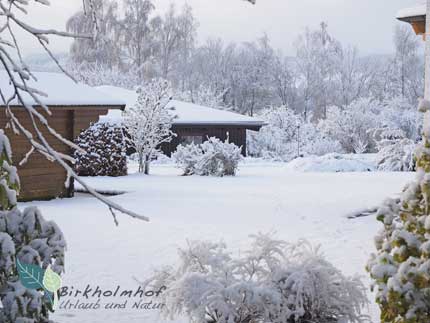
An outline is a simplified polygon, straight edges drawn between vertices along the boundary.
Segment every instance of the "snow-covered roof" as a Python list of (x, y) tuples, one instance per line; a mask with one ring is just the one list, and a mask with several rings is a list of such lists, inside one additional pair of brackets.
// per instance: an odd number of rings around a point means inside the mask
[(418, 5), (414, 7), (405, 8), (398, 11), (396, 18), (402, 20), (408, 18), (425, 16), (426, 14), (426, 6), (425, 4), (423, 5)]
[[(77, 83), (64, 74), (60, 73), (36, 72), (34, 74), (38, 81), (31, 80), (26, 84), (42, 92), (48, 96), (40, 96), (40, 100), (47, 106), (95, 106), (118, 107), (123, 107), (126, 103), (122, 100), (100, 91), (94, 88), (81, 83)], [(13, 94), (13, 88), (10, 82), (8, 74), (4, 71), (0, 71), (0, 88), (7, 99)], [(32, 105), (36, 105), (36, 102), (26, 93), (22, 92), (26, 103)], [(16, 98), (11, 103), (11, 105), (21, 105)]]
[[(176, 117), (173, 123), (175, 125), (235, 125), (255, 127), (259, 127), (265, 124), (265, 122), (256, 118), (246, 116), (236, 113), (207, 107), (185, 102), (175, 100), (171, 100), (168, 104), (169, 108), (173, 108), (173, 112)], [(117, 87), (109, 86), (101, 86), (96, 88), (100, 91), (125, 100), (127, 106), (133, 106), (137, 100), (138, 94), (134, 91)], [(100, 121), (119, 122), (122, 117), (120, 111), (109, 111), (108, 115), (100, 117)]]

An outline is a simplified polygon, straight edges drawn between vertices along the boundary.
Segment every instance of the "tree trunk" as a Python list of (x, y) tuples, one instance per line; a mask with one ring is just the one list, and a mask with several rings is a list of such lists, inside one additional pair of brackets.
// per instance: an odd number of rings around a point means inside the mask
[(145, 175), (149, 175), (150, 165), (150, 157), (148, 156), (145, 157), (144, 168), (144, 173)]
[(144, 171), (145, 165), (143, 164), (145, 164), (144, 160), (143, 156), (144, 157), (142, 153), (139, 153), (138, 155), (139, 169), (139, 173), (145, 172)]

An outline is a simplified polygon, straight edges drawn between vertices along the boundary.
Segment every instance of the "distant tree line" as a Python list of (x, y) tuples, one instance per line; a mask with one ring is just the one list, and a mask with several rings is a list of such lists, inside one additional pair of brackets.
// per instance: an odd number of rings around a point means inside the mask
[[(342, 44), (330, 34), (326, 23), (322, 23), (317, 30), (307, 29), (294, 41), (295, 57), (287, 56), (272, 47), (268, 36), (264, 35), (253, 42), (225, 44), (221, 39), (209, 39), (203, 44), (197, 44), (198, 23), (190, 6), (186, 5), (179, 9), (173, 3), (163, 15), (155, 15), (155, 4), (149, 0), (95, 0), (100, 30), (94, 40), (76, 38), (70, 52), (74, 71), (90, 84), (112, 83), (131, 88), (155, 77), (159, 77), (169, 80), (178, 91), (187, 95), (190, 101), (199, 101), (200, 94), (210, 92), (219, 101), (219, 105), (250, 115), (270, 106), (286, 106), (305, 118), (326, 118), (329, 106), (335, 106), (344, 109), (357, 99), (366, 98), (382, 101), (399, 96), (414, 105), (423, 90), (423, 64), (420, 41), (407, 26), (397, 26), (393, 35), (395, 50), (394, 55), (360, 56), (358, 48)], [(81, 33), (91, 32), (91, 17), (79, 11), (68, 20), (67, 27), (70, 32)]]

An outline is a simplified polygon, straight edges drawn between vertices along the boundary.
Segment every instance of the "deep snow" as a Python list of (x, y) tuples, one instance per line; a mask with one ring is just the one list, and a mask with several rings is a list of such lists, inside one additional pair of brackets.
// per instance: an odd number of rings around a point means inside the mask
[[(19, 206), (36, 205), (41, 208), (45, 217), (56, 221), (63, 230), (68, 242), (67, 262), (63, 285), (84, 288), (88, 284), (114, 290), (118, 284), (123, 288), (138, 288), (135, 279), (146, 280), (154, 268), (175, 261), (177, 247), (185, 244), (187, 239), (198, 239), (223, 240), (236, 250), (245, 248), (250, 233), (276, 231), (277, 237), (289, 241), (305, 238), (314, 243), (322, 244), (322, 249), (329, 259), (347, 275), (360, 274), (369, 283), (364, 268), (369, 255), (373, 250), (373, 237), (380, 226), (373, 217), (349, 220), (344, 217), (355, 210), (377, 205), (388, 196), (395, 196), (414, 175), (410, 173), (302, 173), (289, 171), (284, 163), (270, 164), (247, 163), (242, 165), (237, 177), (214, 178), (206, 177), (182, 177), (179, 170), (169, 165), (157, 165), (152, 168), (152, 176), (134, 174), (120, 178), (89, 178), (88, 182), (100, 190), (123, 190), (128, 192), (111, 198), (115, 201), (152, 218), (150, 223), (144, 223), (119, 215), (120, 226), (115, 228), (109, 211), (92, 197), (79, 193), (75, 198), (42, 202), (26, 203)], [(128, 302), (128, 309), (104, 310), (58, 310), (53, 317), (57, 322), (72, 323), (84, 322), (95, 323), (162, 322), (156, 311), (131, 309)], [(371, 298), (372, 304), (368, 311), (377, 323), (377, 309)], [(103, 298), (101, 303), (106, 303), (110, 298)], [(125, 299), (117, 298), (118, 302)]]

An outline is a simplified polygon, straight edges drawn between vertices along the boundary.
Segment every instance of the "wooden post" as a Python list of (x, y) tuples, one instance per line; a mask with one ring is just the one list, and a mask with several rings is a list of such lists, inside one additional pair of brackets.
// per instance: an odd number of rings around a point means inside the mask
[(426, 17), (426, 22), (425, 53), (425, 90), (424, 99), (426, 100), (430, 100), (430, 0), (427, 0)]

